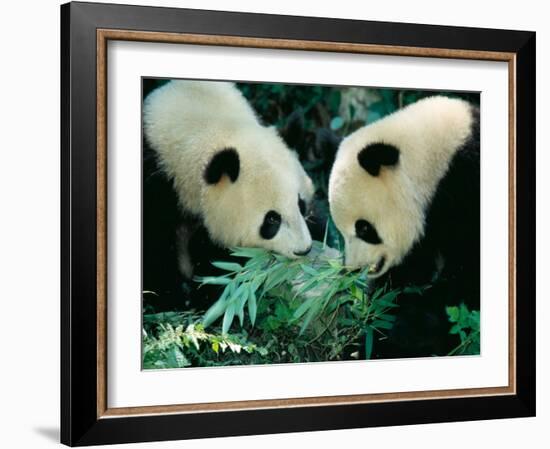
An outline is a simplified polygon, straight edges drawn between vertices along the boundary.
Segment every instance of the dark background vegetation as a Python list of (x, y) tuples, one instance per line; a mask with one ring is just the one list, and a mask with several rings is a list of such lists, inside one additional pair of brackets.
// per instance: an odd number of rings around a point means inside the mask
[[(237, 364), (327, 361), (384, 356), (372, 349), (376, 334), (383, 339), (385, 330), (392, 324), (391, 310), (384, 310), (387, 319), (386, 328), (372, 328), (373, 318), (359, 313), (351, 302), (345, 302), (345, 307), (331, 309), (331, 316), (315, 315), (317, 321), (329, 323), (321, 334), (318, 328), (304, 333), (296, 318), (296, 309), (301, 305), (286, 297), (283, 290), (267, 296), (258, 303), (256, 325), (234, 323), (227, 333), (222, 331), (222, 322), (215, 322), (206, 329), (201, 325), (207, 304), (203, 307), (187, 300), (187, 292), (195, 290), (199, 284), (183, 283), (180, 302), (176, 299), (169, 309), (158, 307), (157, 291), (144, 293), (144, 368), (157, 368)], [(343, 252), (341, 237), (329, 218), (327, 184), (339, 139), (362, 127), (422, 98), (437, 94), (462, 98), (479, 106), (479, 93), (436, 92), (425, 90), (410, 90), (265, 83), (237, 83), (238, 88), (249, 101), (263, 123), (276, 126), (291, 148), (297, 151), (301, 162), (316, 186), (312, 234), (315, 240), (325, 240), (328, 246)], [(447, 309), (451, 333), (458, 345), (450, 351), (433, 355), (479, 353), (479, 312), (453, 305)], [(157, 87), (168, 81), (163, 79), (143, 79), (143, 97)], [(387, 291), (379, 293), (378, 299), (389, 294), (386, 299), (396, 300), (398, 295)]]

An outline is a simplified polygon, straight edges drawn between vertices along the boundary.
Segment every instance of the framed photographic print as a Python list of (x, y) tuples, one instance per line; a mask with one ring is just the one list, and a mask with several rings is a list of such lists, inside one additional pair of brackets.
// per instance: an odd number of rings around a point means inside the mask
[(514, 31), (71, 2), (61, 7), (62, 158), (61, 440), (70, 446), (535, 416), (535, 32)]

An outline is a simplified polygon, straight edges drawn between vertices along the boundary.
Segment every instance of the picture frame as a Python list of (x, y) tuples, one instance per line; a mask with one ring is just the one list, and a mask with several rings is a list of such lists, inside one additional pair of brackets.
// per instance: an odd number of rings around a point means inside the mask
[[(72, 446), (323, 430), (535, 416), (535, 103), (535, 32), (381, 22), (72, 2), (61, 6), (61, 395), (61, 443)], [(508, 228), (509, 269), (508, 274), (508, 386), (337, 396), (333, 395), (308, 397), (113, 408), (108, 407), (107, 344), (107, 234), (107, 44), (115, 41), (149, 42), (239, 48), (274, 49), (336, 53), (506, 62), (508, 69), (509, 215)]]

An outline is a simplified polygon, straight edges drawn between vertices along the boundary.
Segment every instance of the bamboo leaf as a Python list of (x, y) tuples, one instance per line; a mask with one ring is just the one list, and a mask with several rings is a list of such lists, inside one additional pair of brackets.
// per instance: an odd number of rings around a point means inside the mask
[(223, 321), (222, 326), (222, 334), (227, 334), (232, 324), (235, 313), (235, 303), (231, 303), (227, 308), (225, 312)]
[(322, 308), (320, 304), (316, 303), (314, 303), (309, 309), (305, 317), (300, 329), (299, 335), (301, 336), (307, 328), (309, 325), (312, 319), (317, 315), (319, 310)]
[(302, 284), (296, 291), (293, 297), (294, 300), (296, 297), (304, 295), (306, 292), (318, 286), (319, 282), (317, 278), (311, 278), (311, 279)]
[(399, 294), (399, 290), (394, 290), (385, 294), (377, 300), (375, 301), (378, 302), (389, 303), (391, 304), (396, 299)]
[(394, 308), (399, 307), (399, 305), (395, 303), (389, 302), (382, 300), (377, 300), (376, 303), (377, 305), (381, 305), (387, 308)]
[(243, 283), (237, 287), (237, 288), (232, 291), (229, 297), (229, 302), (232, 302), (239, 301), (246, 289), (247, 284)]
[(316, 276), (318, 275), (318, 271), (314, 268), (310, 266), (303, 264), (301, 264), (300, 267), (304, 272), (312, 276)]
[(225, 271), (234, 272), (239, 272), (241, 271), (243, 267), (239, 264), (234, 262), (229, 262), (215, 261), (210, 263), (212, 264), (212, 265)]
[(220, 277), (208, 276), (206, 277), (196, 277), (195, 279), (196, 281), (202, 283), (200, 284), (217, 285), (226, 285), (230, 284), (232, 280), (230, 278), (224, 277)]
[(293, 318), (295, 319), (299, 319), (304, 313), (310, 309), (310, 307), (319, 299), (316, 297), (313, 297), (309, 298), (304, 302), (295, 310)]
[(379, 320), (374, 320), (371, 325), (375, 328), (380, 328), (389, 330), (392, 329), (393, 325), (394, 324), (387, 321)]
[(251, 324), (254, 326), (256, 318), (257, 310), (257, 306), (256, 295), (254, 290), (251, 285), (249, 293), (248, 306), (248, 311)]
[(237, 314), (239, 319), (240, 325), (242, 327), (244, 323), (244, 307), (248, 299), (249, 293), (249, 289), (247, 288), (249, 284), (241, 284), (244, 288), (241, 295), (240, 296), (239, 302), (237, 310)]
[(257, 292), (260, 287), (265, 281), (266, 277), (265, 273), (261, 273), (260, 275), (256, 276), (252, 282), (250, 283), (250, 287), (252, 291)]
[(287, 268), (283, 266), (278, 268), (269, 274), (264, 286), (264, 291), (269, 291), (284, 282), (290, 277), (288, 272)]
[(373, 330), (370, 326), (365, 329), (365, 357), (366, 359), (370, 359), (372, 355), (373, 343), (374, 338), (373, 335)]
[(356, 286), (358, 285), (353, 284), (350, 288), (350, 292), (353, 296), (354, 297), (359, 300), (363, 300), (363, 290), (358, 287)]
[(213, 304), (207, 311), (204, 315), (202, 322), (204, 327), (206, 328), (224, 314), (227, 308), (227, 304), (225, 298), (221, 298)]
[(377, 289), (373, 295), (372, 294), (371, 300), (376, 300), (383, 292), (385, 287), (380, 287), (382, 288)]
[(257, 248), (243, 248), (241, 247), (237, 248), (233, 248), (230, 253), (234, 256), (238, 257), (255, 258), (270, 255), (268, 254), (270, 253), (263, 249)]

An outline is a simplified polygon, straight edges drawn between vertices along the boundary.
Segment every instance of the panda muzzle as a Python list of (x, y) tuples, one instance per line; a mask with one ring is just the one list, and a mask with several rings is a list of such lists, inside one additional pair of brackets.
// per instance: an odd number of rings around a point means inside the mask
[(369, 265), (368, 267), (368, 271), (367, 271), (369, 275), (375, 275), (381, 272), (385, 264), (386, 259), (383, 255), (377, 263)]
[(294, 255), (299, 256), (303, 256), (308, 255), (312, 248), (312, 245), (310, 245), (306, 250), (302, 251), (296, 251), (295, 250)]

